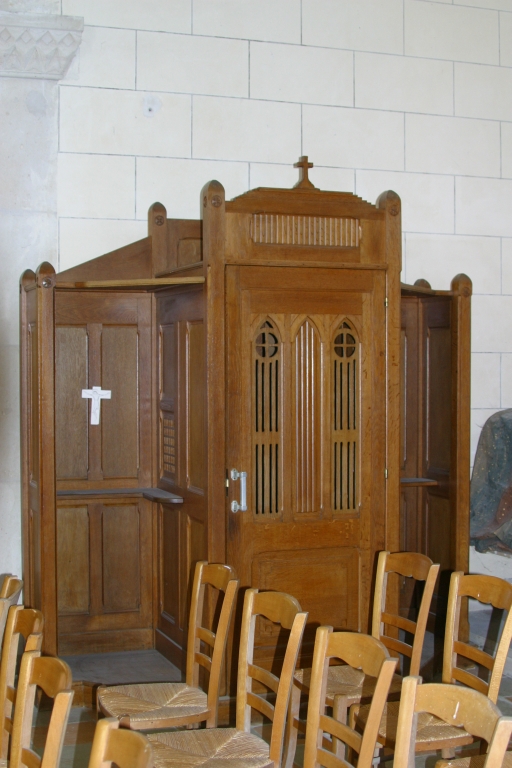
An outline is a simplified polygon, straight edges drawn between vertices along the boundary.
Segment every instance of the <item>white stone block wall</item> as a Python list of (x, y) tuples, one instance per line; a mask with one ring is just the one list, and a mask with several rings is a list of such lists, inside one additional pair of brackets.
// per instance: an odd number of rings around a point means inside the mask
[[(428, 279), (435, 288), (447, 289), (453, 276), (463, 270), (473, 279), (472, 437), (474, 450), (482, 424), (496, 410), (512, 406), (512, 0), (107, 0), (60, 0), (61, 14), (84, 17), (85, 27), (79, 57), (59, 86), (58, 178), (59, 251), (44, 255), (61, 270), (146, 235), (147, 207), (158, 199), (173, 217), (199, 217), (199, 189), (212, 177), (224, 183), (228, 199), (258, 185), (291, 187), (298, 177), (291, 164), (305, 153), (315, 165), (309, 176), (319, 188), (352, 191), (373, 203), (382, 190), (393, 188), (403, 200), (403, 280)], [(17, 0), (0, 0), (0, 7), (11, 11)], [(14, 371), (9, 377), (9, 387), (16, 387)]]

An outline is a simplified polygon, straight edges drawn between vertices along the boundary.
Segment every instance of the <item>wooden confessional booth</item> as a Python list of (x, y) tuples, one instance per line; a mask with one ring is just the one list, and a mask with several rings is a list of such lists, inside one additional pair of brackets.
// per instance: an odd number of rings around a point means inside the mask
[[(385, 191), (374, 206), (349, 193), (321, 192), (308, 181), (307, 161), (300, 161), (300, 181), (293, 190), (258, 188), (226, 203), (221, 183), (210, 181), (201, 193), (202, 221), (167, 219), (163, 205), (151, 206), (147, 238), (58, 274), (47, 262), (21, 277), (24, 580), (26, 603), (44, 611), (46, 652), (67, 654), (155, 647), (179, 665), (185, 640), (190, 575), (197, 559), (234, 564), (242, 585), (291, 592), (308, 612), (311, 630), (321, 622), (348, 629), (367, 629), (377, 550), (406, 548), (426, 552), (446, 570), (468, 567), (469, 431), (469, 349), (471, 281), (463, 275), (455, 278), (451, 291), (433, 291), (425, 282), (400, 288), (401, 221), (399, 196)], [(257, 642), (262, 654), (275, 643), (273, 625), (261, 623)]]

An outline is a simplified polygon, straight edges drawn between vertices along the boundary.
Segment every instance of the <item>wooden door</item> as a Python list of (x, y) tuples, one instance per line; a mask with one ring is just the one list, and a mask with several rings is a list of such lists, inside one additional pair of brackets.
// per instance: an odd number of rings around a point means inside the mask
[(442, 632), (450, 575), (453, 570), (468, 570), (469, 434), (470, 322), (471, 281), (464, 275), (458, 275), (452, 282), (452, 291), (435, 293), (424, 280), (413, 286), (404, 286), (401, 306), (402, 328), (401, 447), (401, 549), (423, 552), (441, 565), (441, 573), (433, 603)]
[[(331, 624), (340, 629), (366, 629), (375, 552), (384, 547), (386, 504), (386, 347), (385, 270), (254, 266), (227, 266), (226, 270), (227, 386), (227, 470), (247, 471), (247, 511), (232, 513), (228, 505), (227, 546), (228, 562), (235, 566), (242, 585), (290, 592), (309, 613), (309, 625)], [(272, 628), (267, 625), (260, 630), (259, 645), (273, 644)], [(229, 501), (240, 500), (240, 480), (230, 480)]]
[(201, 286), (184, 289), (177, 289), (157, 295), (157, 312), (159, 376), (158, 392), (159, 418), (159, 487), (181, 495), (184, 501), (183, 505), (159, 505), (158, 529), (159, 533), (159, 600), (156, 636), (156, 647), (174, 663), (184, 669), (190, 590), (195, 564), (199, 560), (208, 558), (207, 539), (206, 451), (205, 404), (206, 395), (204, 313), (204, 293)]
[[(151, 294), (114, 291), (57, 291), (55, 305), (55, 457), (57, 488), (57, 513), (56, 517), (59, 653), (73, 653), (153, 647), (153, 600), (152, 526), (151, 503), (143, 498), (140, 489), (152, 486), (152, 377)], [(82, 390), (96, 386), (111, 391), (111, 398), (102, 401), (99, 424), (91, 424), (89, 400), (82, 398)]]

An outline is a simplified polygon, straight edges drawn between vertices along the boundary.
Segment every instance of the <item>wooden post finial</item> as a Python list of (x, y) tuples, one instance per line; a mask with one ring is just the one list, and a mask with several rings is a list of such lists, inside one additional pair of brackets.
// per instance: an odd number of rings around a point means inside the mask
[(294, 167), (300, 169), (300, 177), (298, 182), (294, 186), (294, 188), (315, 188), (311, 181), (309, 180), (308, 175), (308, 170), (313, 167), (313, 163), (308, 163), (308, 156), (301, 156), (298, 162), (294, 164)]

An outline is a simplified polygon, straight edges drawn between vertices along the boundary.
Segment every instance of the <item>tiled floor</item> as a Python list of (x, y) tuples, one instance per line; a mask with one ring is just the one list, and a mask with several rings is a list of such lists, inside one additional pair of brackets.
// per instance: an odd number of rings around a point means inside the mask
[(145, 651), (108, 653), (102, 654), (82, 655), (63, 657), (70, 667), (73, 675), (73, 680), (111, 685), (126, 683), (179, 681), (181, 677), (180, 670), (154, 649)]

